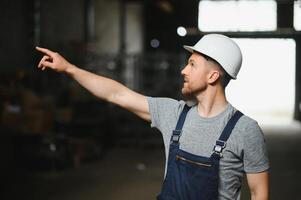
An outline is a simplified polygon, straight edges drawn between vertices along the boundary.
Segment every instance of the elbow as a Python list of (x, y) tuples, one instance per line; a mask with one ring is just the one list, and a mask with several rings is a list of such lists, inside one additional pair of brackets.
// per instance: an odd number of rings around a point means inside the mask
[(105, 97), (104, 96), (104, 100), (110, 103), (123, 107), (123, 100), (122, 95), (123, 97), (122, 93), (114, 92), (112, 92), (112, 93)]

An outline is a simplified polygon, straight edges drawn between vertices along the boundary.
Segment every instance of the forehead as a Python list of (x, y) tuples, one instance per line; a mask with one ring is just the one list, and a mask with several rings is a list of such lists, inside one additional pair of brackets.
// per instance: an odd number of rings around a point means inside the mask
[(217, 62), (209, 57), (208, 57), (205, 55), (199, 54), (201, 53), (197, 53), (193, 52), (188, 61), (189, 62), (201, 63), (201, 64), (206, 66), (211, 69), (220, 69), (221, 67)]
[(202, 61), (206, 60), (204, 56), (198, 53), (194, 53), (196, 52), (192, 53), (188, 61), (191, 62), (191, 61), (200, 62), (204, 62)]

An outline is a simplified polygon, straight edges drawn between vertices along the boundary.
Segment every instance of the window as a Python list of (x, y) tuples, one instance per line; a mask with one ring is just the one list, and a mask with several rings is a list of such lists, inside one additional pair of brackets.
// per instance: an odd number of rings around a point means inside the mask
[(241, 1), (233, 0), (225, 0), (217, 1), (203, 0), (199, 2), (199, 7), (198, 26), (200, 31), (208, 32), (213, 31), (272, 31), (276, 30), (277, 26), (277, 5), (276, 1), (272, 0), (267, 0), (263, 1), (259, 0), (239, 0)]
[(300, 31), (301, 29), (301, 0), (297, 1), (295, 1), (294, 4), (294, 27), (295, 29)]
[(294, 39), (235, 39), (241, 48), (243, 55), (243, 65), (237, 79), (230, 82), (226, 92), (229, 102), (236, 106), (238, 109), (242, 110), (245, 114), (250, 116), (257, 120), (261, 124), (289, 124), (293, 119), (293, 115), (295, 100), (295, 59), (296, 55), (295, 50), (296, 45)]

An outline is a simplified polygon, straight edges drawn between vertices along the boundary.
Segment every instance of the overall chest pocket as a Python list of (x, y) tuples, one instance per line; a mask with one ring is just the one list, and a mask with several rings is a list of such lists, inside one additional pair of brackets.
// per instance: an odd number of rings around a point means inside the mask
[(191, 156), (192, 154), (187, 156), (180, 153), (175, 155), (175, 163), (180, 174), (185, 174), (185, 176), (189, 179), (193, 178), (194, 179), (199, 179), (202, 177), (213, 177), (217, 177), (216, 170), (216, 169), (213, 163), (210, 158), (195, 155)]
[(191, 159), (183, 157), (184, 156), (176, 155), (176, 161), (183, 164), (191, 165), (197, 167), (205, 168), (209, 168), (213, 166), (212, 165), (211, 163), (207, 161), (208, 162), (202, 161), (195, 161)]

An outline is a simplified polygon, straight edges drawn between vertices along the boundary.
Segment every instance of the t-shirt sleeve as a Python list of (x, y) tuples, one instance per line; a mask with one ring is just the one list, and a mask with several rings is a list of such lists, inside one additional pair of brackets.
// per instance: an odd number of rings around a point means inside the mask
[(179, 114), (179, 111), (183, 108), (185, 103), (183, 101), (179, 101), (169, 98), (158, 98), (148, 97), (147, 100), (148, 98), (149, 109), (151, 117), (151, 127), (154, 127), (160, 130), (161, 132), (167, 129), (174, 128), (176, 122)]
[(244, 155), (243, 159), (244, 163), (244, 171), (247, 173), (257, 173), (265, 171), (269, 169), (269, 162), (266, 147), (266, 145), (263, 133), (258, 124), (255, 120), (254, 122), (250, 123), (246, 128), (245, 136), (243, 141), (244, 143)]

